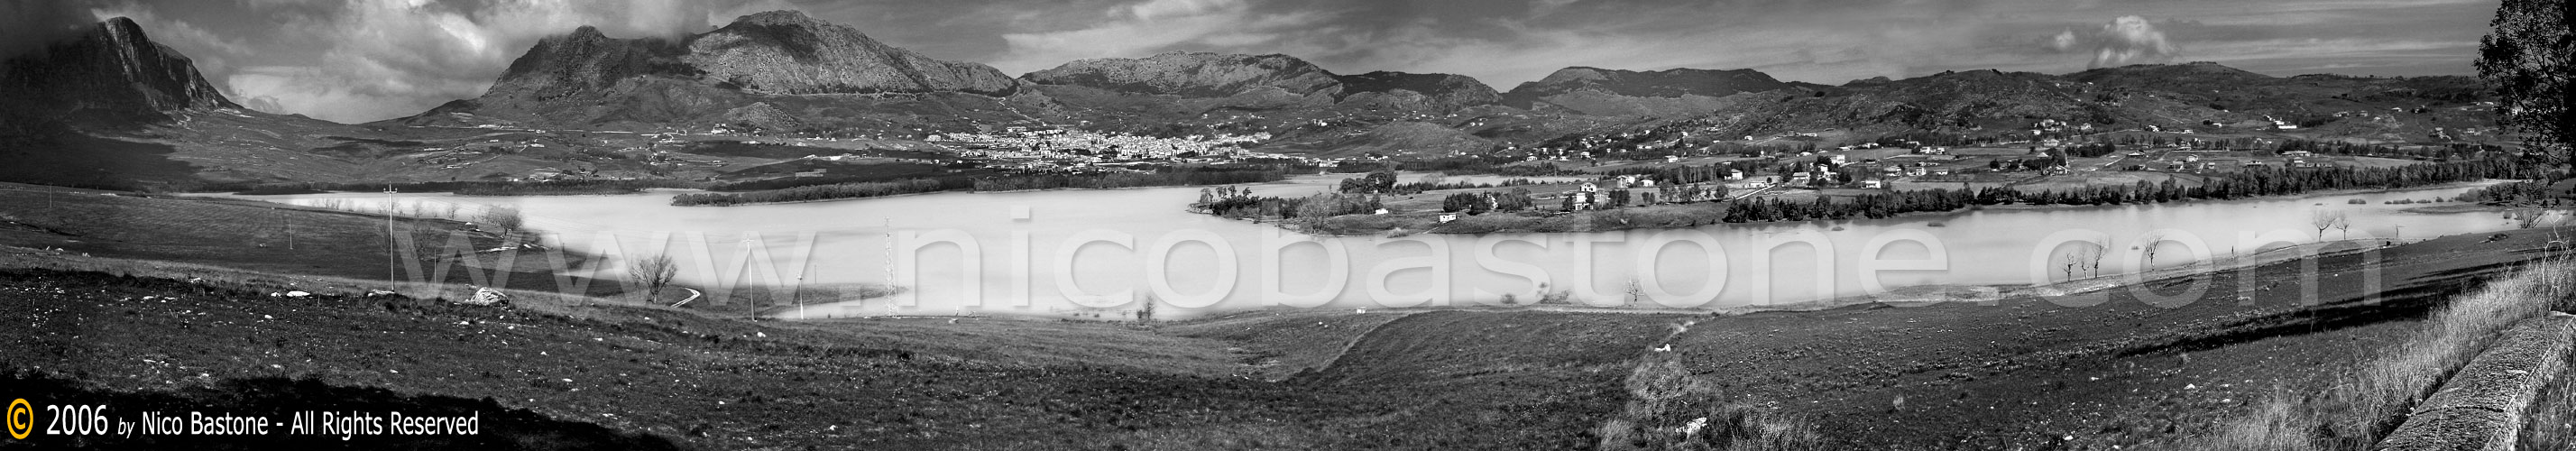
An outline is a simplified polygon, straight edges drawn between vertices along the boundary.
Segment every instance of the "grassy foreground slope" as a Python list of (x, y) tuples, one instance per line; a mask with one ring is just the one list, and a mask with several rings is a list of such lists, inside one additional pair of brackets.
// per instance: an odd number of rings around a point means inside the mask
[[(591, 262), (591, 256), (560, 250), (516, 250), (512, 239), (494, 230), (446, 219), (395, 218), (392, 229), (410, 236), (389, 235), (386, 217), (264, 202), (215, 198), (173, 197), (135, 193), (0, 183), (0, 246), (59, 250), (65, 253), (113, 258), (193, 263), (288, 275), (384, 280), (391, 270), (403, 280), (430, 280), (455, 284), (482, 283), (534, 290), (555, 290), (554, 272), (577, 272)], [(622, 288), (612, 280), (588, 284), (589, 294), (610, 295)], [(504, 285), (477, 280), (500, 269), (512, 273)], [(506, 260), (498, 253), (472, 251), (512, 247)], [(387, 252), (405, 253), (412, 261), (388, 260)]]
[[(427, 397), (452, 408), (507, 409), (530, 430), (572, 434), (597, 424), (604, 440), (668, 440), (688, 448), (851, 447), (874, 449), (1057, 449), (1574, 448), (1590, 443), (1590, 422), (1619, 403), (1617, 385), (1643, 337), (1658, 336), (1672, 319), (1664, 315), (1521, 312), (1423, 312), (1388, 321), (1333, 364), (1280, 383), (1265, 380), (1254, 343), (1170, 335), (1129, 324), (993, 319), (867, 319), (760, 325), (668, 309), (527, 294), (516, 308), (471, 307), (400, 296), (364, 296), (362, 291), (320, 290), (307, 297), (270, 296), (288, 287), (267, 282), (187, 281), (96, 272), (22, 268), (0, 270), (0, 329), (24, 331), (19, 345), (0, 349), (0, 366), (24, 379), (78, 388), (69, 403), (150, 399), (202, 409), (358, 409), (333, 397), (264, 398), (258, 387), (309, 386), (319, 393), (382, 389), (381, 397)], [(1291, 314), (1269, 321), (1239, 318), (1236, 323), (1268, 335), (1315, 324)], [(487, 422), (503, 413), (484, 409)]]
[[(2500, 235), (2455, 236), (2367, 253), (2357, 252), (2146, 283), (2138, 287), (2165, 296), (2183, 295), (2193, 284), (2208, 284), (2189, 304), (2170, 308), (2146, 304), (2126, 286), (2092, 299), (2067, 296), (2005, 298), (1992, 305), (1958, 304), (1903, 308), (1857, 307), (1806, 313), (1761, 313), (1704, 321), (1675, 341), (1680, 362), (1729, 400), (1769, 405), (1814, 420), (1832, 449), (2106, 449), (2110, 448), (2189, 449), (2193, 439), (2227, 432), (2231, 424), (2277, 392), (2304, 393), (2337, 383), (2383, 353), (2417, 333), (2426, 316), (2524, 262), (2549, 255), (2545, 230), (2523, 230)], [(2369, 290), (2374, 270), (2381, 290)]]

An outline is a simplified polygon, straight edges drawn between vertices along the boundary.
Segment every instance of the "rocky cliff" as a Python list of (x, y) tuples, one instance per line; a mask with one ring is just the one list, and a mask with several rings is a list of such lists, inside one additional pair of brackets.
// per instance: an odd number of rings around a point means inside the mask
[(151, 40), (135, 22), (121, 17), (101, 22), (73, 39), (58, 42), (31, 53), (11, 57), (0, 71), (0, 99), (5, 99), (8, 113), (22, 117), (73, 118), (83, 122), (157, 120), (172, 111), (213, 108), (240, 108), (200, 76), (189, 58)]

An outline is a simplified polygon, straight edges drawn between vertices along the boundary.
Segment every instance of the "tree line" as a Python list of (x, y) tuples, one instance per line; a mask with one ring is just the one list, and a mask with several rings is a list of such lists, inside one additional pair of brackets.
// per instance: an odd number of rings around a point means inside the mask
[(2551, 189), (2555, 182), (2529, 181), (2517, 181), (2469, 190), (2456, 198), (2461, 201), (2488, 204), (2524, 206), (2530, 205), (2545, 206), (2555, 206), (2569, 201), (2572, 196), (2566, 191)]
[(1832, 220), (1863, 218), (1876, 219), (1917, 212), (1945, 212), (1973, 206), (2021, 204), (2038, 205), (2098, 205), (2139, 204), (2177, 201), (2234, 199), (2340, 189), (2392, 189), (2486, 179), (2561, 178), (2561, 173), (2503, 160), (2488, 160), (2373, 168), (2259, 169), (2214, 176), (2198, 185), (2186, 187), (2169, 179), (2161, 183), (2140, 183), (2127, 186), (2099, 186), (2073, 190), (2023, 191), (2008, 187), (1991, 188), (1915, 190), (1863, 195), (1839, 202), (1822, 196), (1810, 201), (1785, 201), (1771, 198), (1751, 199), (1730, 203), (1723, 221), (1733, 223), (1779, 221)]
[(909, 179), (884, 182), (862, 182), (807, 186), (770, 190), (735, 193), (695, 193), (676, 195), (670, 203), (677, 206), (729, 206), (746, 204), (793, 202), (863, 198), (945, 191), (953, 188), (946, 183), (930, 179)]
[(1512, 212), (1528, 210), (1536, 206), (1532, 194), (1527, 188), (1516, 187), (1504, 192), (1480, 192), (1456, 193), (1443, 197), (1442, 210), (1450, 213), (1463, 212), (1474, 215), (1497, 211)]
[(1276, 197), (1255, 195), (1250, 188), (1228, 186), (1201, 189), (1201, 200), (1191, 205), (1193, 211), (1229, 218), (1242, 219), (1277, 218), (1283, 219), (1304, 218), (1322, 218), (1342, 215), (1372, 213), (1384, 207), (1381, 196), (1372, 194), (1325, 193), (1302, 197)]
[(1080, 188), (1094, 189), (1163, 186), (1216, 185), (1272, 182), (1286, 179), (1286, 172), (1272, 168), (1197, 167), (1179, 167), (1147, 172), (1124, 172), (1089, 174), (1061, 174), (1008, 176), (974, 179), (973, 189), (977, 191), (1005, 191)]
[(1188, 185), (1209, 185), (1270, 182), (1286, 179), (1285, 171), (1270, 168), (1206, 167), (1179, 167), (1148, 172), (1088, 174), (1013, 175), (971, 179), (961, 178), (913, 179), (873, 182), (851, 182), (734, 193), (693, 193), (674, 196), (672, 206), (726, 206), (750, 204), (867, 198), (897, 195), (959, 190), (1002, 191), (1077, 188), (1115, 188)]

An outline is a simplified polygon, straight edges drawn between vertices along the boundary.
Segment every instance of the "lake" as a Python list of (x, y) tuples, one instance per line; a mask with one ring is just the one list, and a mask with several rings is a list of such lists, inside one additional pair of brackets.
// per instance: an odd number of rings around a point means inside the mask
[[(615, 260), (669, 254), (680, 264), (679, 283), (717, 293), (744, 286), (887, 284), (910, 288), (900, 296), (851, 302), (806, 298), (809, 316), (987, 314), (1122, 316), (1143, 298), (1161, 301), (1158, 316), (1170, 318), (1265, 307), (1369, 308), (1532, 302), (1552, 291), (1582, 303), (1683, 308), (1760, 306), (1889, 293), (1903, 287), (1929, 285), (2023, 285), (2181, 265), (2259, 250), (2319, 241), (2317, 215), (2341, 215), (2350, 227), (2325, 229), (2323, 240), (2410, 240), (2517, 228), (2499, 213), (2415, 213), (2389, 200), (2452, 198), (2472, 186), (2272, 199), (2069, 208), (1998, 208), (1880, 220), (1718, 225), (1686, 229), (1586, 233), (1317, 237), (1185, 211), (1200, 187), (935, 194), (843, 201), (727, 207), (668, 206), (675, 189), (622, 196), (507, 197), (363, 193), (237, 197), (372, 211), (391, 202), (397, 209), (464, 216), (488, 206), (516, 207), (547, 242), (612, 258), (612, 263), (588, 270), (609, 281), (624, 273)], [(1252, 187), (1263, 195), (1310, 195), (1350, 175), (1306, 176)]]

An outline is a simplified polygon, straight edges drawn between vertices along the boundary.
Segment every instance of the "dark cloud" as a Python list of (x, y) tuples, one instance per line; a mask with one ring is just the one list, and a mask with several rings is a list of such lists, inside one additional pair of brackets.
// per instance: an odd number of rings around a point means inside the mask
[(90, 5), (84, 2), (39, 0), (0, 2), (0, 57), (12, 57), (39, 49), (50, 43), (76, 35), (96, 22), (89, 13)]

